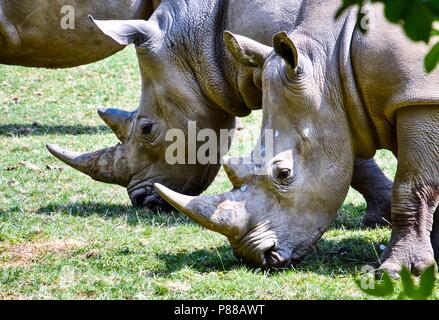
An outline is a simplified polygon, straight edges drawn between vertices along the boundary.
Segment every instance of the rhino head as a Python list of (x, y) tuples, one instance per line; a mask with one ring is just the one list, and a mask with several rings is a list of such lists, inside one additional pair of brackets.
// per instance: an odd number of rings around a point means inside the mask
[[(154, 190), (154, 183), (166, 184), (181, 192), (192, 195), (198, 195), (210, 185), (219, 170), (221, 155), (218, 161), (206, 163), (190, 162), (175, 164), (167, 158), (167, 151), (173, 141), (167, 139), (167, 132), (178, 129), (185, 133), (183, 149), (188, 150), (188, 121), (196, 121), (197, 132), (207, 127), (219, 134), (220, 129), (230, 129), (235, 127), (235, 117), (211, 104), (201, 90), (195, 75), (188, 70), (185, 59), (177, 59), (182, 55), (174, 51), (185, 49), (176, 47), (175, 43), (167, 37), (167, 31), (170, 27), (169, 17), (163, 7), (159, 7), (150, 20), (101, 21), (94, 20), (95, 24), (108, 36), (121, 45), (135, 44), (142, 78), (142, 89), (140, 105), (136, 112), (129, 112), (115, 109), (99, 110), (99, 114), (115, 133), (121, 143), (115, 146), (91, 153), (77, 153), (68, 151), (53, 145), (48, 145), (49, 152), (67, 164), (98, 181), (119, 185), (127, 188), (132, 203), (136, 206), (145, 206), (152, 209), (158, 208), (167, 209), (167, 205)], [(228, 150), (230, 140), (218, 146), (217, 150)]]
[[(225, 33), (226, 43), (233, 56), (247, 67), (262, 69), (263, 101), (263, 121), (260, 141), (249, 157), (236, 159), (232, 158), (225, 161), (224, 168), (234, 188), (229, 192), (221, 195), (192, 197), (179, 194), (162, 185), (156, 185), (156, 189), (169, 203), (199, 224), (228, 238), (236, 255), (252, 266), (268, 268), (273, 267), (280, 268), (299, 262), (330, 225), (347, 194), (353, 171), (354, 155), (354, 146), (344, 112), (334, 101), (338, 97), (327, 94), (335, 84), (330, 82), (335, 79), (325, 79), (319, 49), (315, 50), (312, 43), (305, 42), (301, 53), (285, 32), (274, 36), (274, 50), (243, 37)], [(262, 137), (266, 136), (267, 129), (272, 131), (272, 149)]]

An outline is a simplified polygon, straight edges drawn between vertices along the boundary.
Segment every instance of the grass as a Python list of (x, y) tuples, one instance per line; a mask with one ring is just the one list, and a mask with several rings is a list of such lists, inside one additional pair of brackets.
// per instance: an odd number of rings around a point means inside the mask
[[(221, 236), (204, 230), (177, 213), (171, 215), (132, 209), (124, 189), (96, 182), (65, 166), (49, 155), (45, 148), (47, 142), (56, 143), (75, 150), (91, 150), (115, 144), (117, 139), (100, 121), (96, 113), (97, 106), (116, 106), (131, 110), (137, 107), (140, 85), (136, 59), (132, 50), (128, 49), (102, 62), (74, 69), (57, 71), (0, 66), (0, 298), (9, 299), (238, 299), (367, 299), (357, 288), (355, 282), (365, 264), (376, 264), (379, 244), (387, 243), (390, 233), (389, 229), (361, 230), (360, 224), (365, 205), (360, 195), (351, 191), (335, 222), (303, 264), (293, 269), (277, 272), (267, 272), (251, 269), (243, 265), (234, 257), (226, 240)], [(243, 143), (251, 132), (257, 133), (260, 116), (259, 112), (244, 120), (248, 128), (235, 142), (234, 149), (252, 149), (251, 143)], [(378, 161), (391, 178), (395, 172), (395, 161), (389, 153), (379, 152)], [(222, 171), (208, 193), (222, 192), (231, 187)]]

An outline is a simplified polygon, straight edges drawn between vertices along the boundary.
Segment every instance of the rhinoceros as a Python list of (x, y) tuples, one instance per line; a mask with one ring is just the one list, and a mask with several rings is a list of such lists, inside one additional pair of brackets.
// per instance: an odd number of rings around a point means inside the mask
[(146, 19), (151, 15), (158, 1), (150, 0), (24, 0), (0, 0), (0, 64), (20, 65), (29, 67), (62, 68), (73, 67), (98, 61), (103, 59), (119, 51), (124, 47), (105, 37), (88, 18), (89, 13), (100, 19)]
[[(163, 199), (154, 191), (153, 184), (159, 182), (189, 195), (198, 195), (210, 185), (220, 168), (220, 162), (205, 164), (171, 165), (166, 161), (165, 151), (171, 143), (164, 140), (168, 130), (177, 128), (187, 132), (188, 121), (197, 121), (197, 131), (208, 128), (218, 133), (222, 129), (233, 129), (236, 117), (247, 116), (253, 109), (260, 109), (262, 96), (260, 85), (251, 68), (242, 69), (223, 46), (223, 32), (227, 29), (252, 37), (266, 44), (271, 43), (271, 34), (292, 27), (298, 12), (301, 2), (296, 0), (280, 0), (273, 2), (246, 0), (223, 1), (217, 0), (176, 0), (172, 1), (164, 0), (149, 20), (106, 21), (95, 20), (96, 25), (107, 35), (120, 45), (135, 44), (142, 78), (142, 92), (138, 113), (132, 113), (119, 110), (101, 110), (100, 115), (115, 132), (121, 142), (117, 146), (91, 153), (74, 153), (53, 145), (47, 146), (50, 152), (65, 163), (99, 181), (125, 186), (134, 206), (146, 206), (152, 209), (165, 206)], [(373, 161), (357, 161), (353, 186), (365, 196), (368, 204), (368, 212), (365, 219), (366, 224), (383, 223), (382, 216), (390, 213), (390, 197), (391, 183)], [(228, 146), (220, 145), (217, 150), (222, 150)]]
[(220, 195), (196, 197), (183, 196), (157, 183), (156, 188), (163, 198), (202, 226), (227, 236), (236, 255), (249, 264), (260, 267), (283, 267), (299, 262), (330, 225), (347, 194), (356, 158), (372, 158), (378, 148), (390, 150), (398, 157), (398, 167), (393, 189), (392, 208), (392, 233), (390, 242), (381, 259), (381, 269), (395, 277), (404, 265), (416, 274), (433, 264), (439, 256), (439, 71), (428, 74), (424, 71), (423, 60), (428, 51), (428, 46), (410, 42), (399, 27), (391, 24), (384, 17), (382, 4), (368, 5), (370, 25), (366, 35), (356, 28), (357, 10), (350, 9), (338, 19), (333, 20), (342, 1), (303, 1), (300, 17), (289, 36), (286, 32), (277, 33), (273, 39), (274, 49), (244, 37), (226, 33), (225, 37), (228, 48), (244, 68), (252, 67), (258, 75), (262, 68), (263, 98), (263, 129), (275, 129), (273, 158), (264, 158), (261, 154), (265, 144), (259, 144), (247, 159), (228, 159), (224, 167), (234, 187), (233, 191)]

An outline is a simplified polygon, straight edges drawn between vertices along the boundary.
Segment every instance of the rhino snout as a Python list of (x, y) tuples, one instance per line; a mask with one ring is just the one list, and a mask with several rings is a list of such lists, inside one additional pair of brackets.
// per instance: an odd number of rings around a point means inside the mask
[(277, 248), (276, 244), (274, 242), (270, 247), (263, 249), (252, 249), (244, 251), (240, 250), (234, 250), (234, 254), (239, 258), (246, 264), (253, 267), (268, 269), (274, 268), (275, 269), (283, 269), (291, 267), (293, 265), (300, 263), (302, 259), (300, 258), (292, 257), (290, 253), (285, 250)]
[(172, 207), (157, 194), (152, 187), (143, 187), (130, 192), (129, 191), (129, 195), (133, 206), (137, 208), (146, 208), (153, 211), (158, 210), (164, 212), (168, 212), (172, 211)]
[(291, 266), (292, 260), (292, 251), (288, 248), (279, 243), (279, 238), (275, 229), (274, 230), (269, 222), (264, 222), (251, 229), (243, 236), (233, 237), (229, 237), (229, 240), (232, 246), (234, 254), (249, 266), (267, 269), (272, 268), (287, 268)]

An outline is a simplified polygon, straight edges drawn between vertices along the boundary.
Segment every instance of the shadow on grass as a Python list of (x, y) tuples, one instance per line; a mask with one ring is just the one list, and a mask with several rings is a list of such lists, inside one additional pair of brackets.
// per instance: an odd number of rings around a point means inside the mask
[(167, 275), (188, 267), (195, 270), (200, 273), (219, 272), (227, 272), (240, 267), (246, 268), (254, 272), (260, 272), (271, 276), (275, 276), (281, 273), (295, 270), (296, 272), (320, 274), (325, 276), (332, 275), (348, 275), (357, 274), (363, 266), (368, 265), (377, 266), (378, 260), (376, 244), (372, 244), (366, 237), (359, 238), (351, 238), (338, 241), (321, 239), (318, 244), (318, 248), (308, 254), (304, 260), (299, 264), (288, 269), (264, 271), (264, 270), (247, 267), (237, 258), (233, 254), (230, 246), (226, 245), (208, 250), (200, 250), (175, 253), (163, 253), (157, 254), (158, 259), (162, 260), (165, 264), (165, 268), (153, 273), (157, 275)]
[[(145, 222), (152, 221), (157, 222), (157, 219), (169, 221), (172, 218), (179, 222), (184, 222), (184, 224), (195, 224), (188, 218), (176, 211), (170, 213), (157, 211), (150, 211), (147, 209), (141, 209), (135, 208), (129, 205), (122, 205), (110, 204), (102, 202), (90, 202), (86, 202), (70, 203), (66, 204), (52, 203), (38, 209), (37, 213), (42, 214), (51, 214), (55, 212), (62, 212), (73, 216), (84, 217), (88, 217), (97, 215), (106, 218), (110, 218), (129, 217), (129, 223), (131, 218), (139, 222)], [(349, 204), (344, 206), (337, 216), (336, 220), (332, 223), (330, 229), (343, 228), (347, 230), (358, 230), (362, 228), (362, 222), (364, 207), (360, 206), (356, 207)]]
[(222, 247), (211, 248), (211, 250), (202, 250), (174, 253), (158, 253), (156, 257), (165, 263), (165, 268), (155, 272), (156, 275), (167, 275), (188, 267), (200, 273), (202, 273), (229, 271), (237, 267), (242, 265), (238, 259), (233, 254), (231, 248), (227, 245), (220, 246)]
[[(380, 243), (373, 243), (368, 236), (359, 234), (348, 238), (336, 239), (321, 239), (314, 250), (307, 255), (304, 261), (292, 269), (298, 272), (325, 275), (344, 275), (357, 274), (364, 265), (377, 265)], [(84, 218), (98, 216), (107, 219), (117, 219), (124, 218), (130, 225), (145, 224), (162, 225), (164, 229), (184, 225), (193, 225), (193, 222), (178, 213), (163, 213), (133, 208), (129, 206), (92, 202), (82, 202), (63, 205), (55, 203), (40, 208), (36, 213), (43, 214), (66, 214)], [(197, 250), (188, 249), (177, 253), (168, 253), (164, 247), (162, 252), (156, 253), (157, 258), (164, 262), (165, 266), (155, 270), (150, 270), (153, 274), (162, 276), (171, 274), (188, 267), (201, 273), (218, 272), (227, 272), (241, 267), (246, 268), (234, 255), (229, 244), (223, 246)], [(271, 270), (267, 275), (274, 276), (286, 270)], [(248, 270), (257, 271), (259, 270), (249, 268)], [(341, 215), (345, 214), (342, 210)]]
[(304, 272), (310, 272), (325, 275), (345, 275), (358, 273), (365, 265), (369, 265), (377, 267), (379, 263), (379, 243), (374, 243), (366, 236), (352, 236), (352, 237), (339, 240), (327, 239), (321, 239), (317, 244), (316, 248), (307, 255), (303, 262), (295, 267), (298, 270)]
[(92, 126), (74, 125), (70, 126), (56, 125), (44, 125), (37, 123), (31, 124), (12, 124), (0, 125), (0, 136), (40, 136), (54, 134), (77, 135), (85, 135), (107, 133), (111, 132), (109, 128), (105, 126)]
[(36, 214), (43, 214), (50, 215), (56, 213), (63, 214), (67, 214), (72, 216), (86, 218), (94, 216), (98, 216), (107, 219), (125, 218), (128, 224), (132, 225), (136, 225), (140, 223), (153, 224), (162, 224), (168, 226), (173, 226), (191, 224), (193, 223), (179, 213), (173, 212), (168, 213), (157, 211), (150, 211), (146, 209), (138, 209), (128, 205), (120, 205), (96, 202), (80, 202), (78, 203), (71, 203), (65, 204), (52, 203), (38, 209)]
[(343, 205), (339, 211), (335, 220), (330, 227), (331, 229), (338, 228), (342, 227), (349, 230), (360, 229), (363, 227), (362, 224), (363, 218), (365, 214), (366, 209), (366, 205), (362, 205), (356, 206), (349, 203)]

